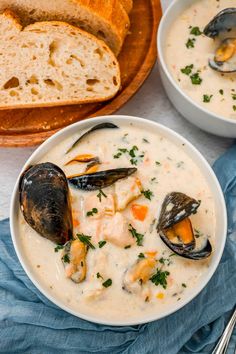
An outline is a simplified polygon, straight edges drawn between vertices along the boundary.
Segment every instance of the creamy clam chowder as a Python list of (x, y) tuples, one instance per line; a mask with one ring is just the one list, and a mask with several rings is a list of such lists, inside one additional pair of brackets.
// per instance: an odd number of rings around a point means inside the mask
[[(167, 195), (174, 192), (183, 193), (195, 201), (191, 205), (193, 213), (189, 212), (189, 206), (182, 207), (177, 217), (182, 217), (185, 213), (189, 216), (166, 233), (173, 244), (190, 244), (194, 238), (195, 248), (185, 249), (183, 254), (188, 255), (201, 251), (209, 240), (214, 251), (215, 218), (213, 197), (207, 184), (199, 169), (185, 151), (185, 145), (176, 145), (166, 138), (151, 131), (141, 129), (133, 124), (122, 123), (118, 129), (103, 129), (94, 131), (83, 138), (70, 152), (65, 154), (80, 135), (75, 134), (52, 149), (38, 162), (51, 162), (60, 167), (68, 178), (75, 178), (81, 174), (90, 173), (121, 168), (137, 168), (128, 177), (122, 178), (107, 187), (91, 191), (76, 189), (74, 185), (69, 183), (73, 222), (73, 235), (76, 242), (69, 252), (67, 246), (59, 245), (41, 236), (28, 225), (20, 211), (19, 218), (20, 240), (23, 254), (33, 274), (43, 287), (72, 310), (107, 321), (138, 320), (153, 313), (160, 314), (173, 304), (185, 298), (199, 282), (209, 266), (212, 257), (195, 260), (183, 257), (167, 246), (160, 236), (162, 230), (157, 231), (157, 226), (160, 222), (161, 214), (164, 210), (164, 218), (171, 219), (170, 215), (182, 201), (171, 199), (163, 210), (163, 203)], [(75, 261), (79, 261), (77, 272), (74, 267)], [(173, 234), (173, 229), (176, 233), (177, 242)], [(86, 161), (93, 159), (93, 163)]]
[[(197, 103), (206, 109), (220, 116), (232, 119), (236, 119), (236, 19), (236, 0), (198, 0), (181, 13), (171, 26), (167, 38), (165, 46), (165, 59), (170, 72), (173, 77), (181, 89), (191, 98)], [(232, 17), (228, 20), (227, 16), (223, 15), (227, 31), (223, 30), (213, 38), (211, 38), (203, 34), (204, 29), (211, 20), (221, 11), (227, 8), (235, 8), (234, 25), (230, 24), (230, 28), (227, 27), (227, 20), (232, 22)], [(225, 59), (224, 66), (229, 61), (231, 73), (217, 70), (224, 70), (223, 61)], [(214, 69), (209, 66), (209, 59), (213, 62), (219, 60), (213, 65)], [(226, 42), (228, 47), (226, 52)], [(225, 70), (229, 70), (228, 66)]]

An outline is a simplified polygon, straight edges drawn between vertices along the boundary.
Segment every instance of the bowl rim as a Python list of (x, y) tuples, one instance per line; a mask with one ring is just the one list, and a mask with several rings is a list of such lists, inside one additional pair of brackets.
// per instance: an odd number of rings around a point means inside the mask
[[(234, 125), (236, 124), (236, 120), (231, 119), (220, 115), (216, 115), (215, 113), (208, 110), (195, 101), (183, 91), (174, 79), (169, 70), (165, 60), (165, 56), (162, 43), (163, 43), (164, 36), (163, 33), (165, 24), (169, 16), (173, 11), (176, 15), (176, 11), (175, 7), (179, 5), (178, 4), (182, 2), (182, 0), (174, 0), (168, 7), (164, 13), (161, 20), (157, 33), (157, 39), (158, 57), (159, 61), (164, 72), (170, 82), (182, 97), (195, 107), (206, 115), (207, 115), (214, 119), (217, 119), (225, 123)], [(185, 8), (187, 8), (192, 4), (188, 3)], [(201, 0), (191, 0), (191, 2), (196, 2)], [(177, 15), (176, 18), (177, 20)]]
[[(10, 211), (10, 225), (11, 237), (13, 242), (14, 248), (20, 263), (26, 274), (39, 291), (48, 299), (59, 308), (81, 319), (99, 324), (113, 326), (132, 326), (151, 322), (166, 317), (179, 310), (194, 299), (203, 289), (209, 282), (216, 270), (222, 257), (225, 245), (227, 233), (227, 214), (224, 196), (218, 180), (212, 168), (200, 152), (185, 138), (171, 129), (161, 124), (140, 117), (121, 115), (113, 115), (109, 116), (102, 116), (78, 122), (68, 126), (53, 135), (36, 149), (27, 160), (19, 174), (14, 187), (11, 198)], [(93, 125), (110, 120), (117, 123), (117, 120), (122, 123), (129, 122), (138, 123), (147, 125), (151, 128), (159, 129), (161, 134), (166, 133), (170, 139), (185, 144), (186, 154), (193, 153), (197, 160), (208, 175), (210, 179), (207, 184), (213, 183), (218, 195), (221, 212), (222, 222), (222, 238), (220, 243), (218, 252), (215, 259), (202, 281), (197, 284), (197, 286), (192, 289), (189, 294), (161, 314), (144, 317), (139, 320), (133, 320), (129, 321), (121, 320), (117, 321), (100, 319), (91, 315), (86, 315), (72, 309), (54, 296), (37, 280), (37, 276), (34, 276), (30, 269), (24, 256), (21, 252), (17, 242), (17, 215), (15, 211), (18, 206), (19, 209), (18, 192), (18, 187), (21, 174), (37, 157), (48, 145), (59, 138), (62, 140), (66, 138), (65, 136), (70, 130), (73, 135), (77, 131), (83, 130), (85, 125)]]

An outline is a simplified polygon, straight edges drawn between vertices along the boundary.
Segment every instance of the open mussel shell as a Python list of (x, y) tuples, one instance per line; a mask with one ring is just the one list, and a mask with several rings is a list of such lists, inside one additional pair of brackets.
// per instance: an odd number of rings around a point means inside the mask
[(167, 195), (163, 203), (157, 229), (162, 240), (173, 252), (180, 256), (194, 260), (198, 260), (206, 258), (210, 256), (212, 249), (210, 242), (208, 240), (202, 249), (198, 250), (195, 250), (196, 242), (191, 222), (189, 216), (197, 212), (198, 207), (200, 206), (200, 202), (182, 193), (177, 192), (173, 192)]
[(21, 177), (19, 187), (19, 192), (20, 206), (26, 221), (37, 233), (57, 244), (65, 244), (72, 236), (73, 230), (69, 191), (66, 177), (63, 171), (57, 166), (48, 162), (35, 165), (26, 170)]
[(211, 38), (213, 38), (218, 37), (221, 33), (225, 32), (229, 32), (234, 28), (236, 27), (236, 8), (226, 8), (218, 13), (206, 26), (204, 29), (203, 33), (207, 36)]
[(106, 123), (101, 123), (93, 127), (89, 130), (80, 136), (67, 151), (66, 154), (70, 152), (73, 149), (86, 137), (91, 133), (97, 130), (106, 129), (116, 129), (120, 128), (116, 125), (110, 122), (104, 122)]
[(209, 66), (213, 69), (217, 71), (225, 73), (229, 73), (236, 72), (236, 39), (234, 38), (227, 38), (222, 41), (220, 46), (217, 49), (214, 58), (209, 60)]
[(113, 184), (120, 179), (126, 178), (127, 177), (131, 175), (137, 171), (137, 168), (117, 168), (119, 169), (114, 169), (96, 172), (97, 173), (86, 174), (73, 177), (68, 179), (70, 185), (78, 189), (86, 191), (92, 191), (102, 189), (109, 186)]
[(183, 193), (177, 192), (172, 192), (165, 197), (162, 207), (157, 228), (159, 230), (167, 229), (177, 223), (189, 216), (196, 213), (199, 206), (200, 206), (200, 202), (190, 197)]
[(208, 239), (207, 241), (203, 248), (197, 251), (193, 251), (193, 244), (186, 244), (188, 245), (182, 244), (175, 244), (170, 241), (166, 235), (164, 230), (159, 233), (162, 240), (173, 252), (182, 257), (194, 260), (201, 260), (207, 258), (211, 255), (212, 251), (212, 247)]

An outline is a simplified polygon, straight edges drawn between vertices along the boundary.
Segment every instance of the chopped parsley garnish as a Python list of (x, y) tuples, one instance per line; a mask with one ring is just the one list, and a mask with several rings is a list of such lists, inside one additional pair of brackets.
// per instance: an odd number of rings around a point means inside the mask
[(186, 67), (181, 69), (181, 72), (186, 75), (190, 75), (192, 72), (192, 70), (194, 66), (192, 63), (191, 65), (187, 65)]
[(202, 235), (203, 237), (203, 233), (199, 230), (194, 228), (194, 236), (197, 238), (201, 237)]
[(98, 213), (98, 209), (96, 208), (92, 208), (92, 210), (87, 212), (86, 216), (87, 214), (87, 217), (93, 216), (93, 215)]
[(140, 159), (142, 159), (144, 157), (144, 153), (138, 156), (136, 156), (136, 152), (139, 150), (137, 146), (134, 146), (129, 150), (125, 148), (119, 148), (117, 154), (113, 155), (113, 158), (117, 159), (121, 157), (122, 155), (127, 153), (130, 157), (130, 163), (133, 165), (137, 165)]
[(144, 196), (146, 199), (151, 200), (151, 199), (153, 196), (153, 192), (149, 189), (145, 190), (142, 190), (141, 192)]
[(99, 280), (99, 278), (103, 279), (104, 278), (100, 275), (99, 271), (96, 275)]
[(196, 39), (194, 38), (188, 38), (187, 42), (185, 43), (187, 44), (185, 44), (188, 49), (193, 48), (194, 48), (194, 43)]
[(98, 198), (101, 203), (102, 196), (103, 197), (107, 198), (107, 195), (100, 189), (98, 194), (97, 195)]
[(183, 167), (184, 163), (184, 161), (179, 161), (176, 165), (177, 168), (179, 168)]
[(95, 249), (95, 246), (90, 242), (91, 238), (91, 236), (89, 236), (82, 234), (77, 234), (78, 239), (83, 243), (89, 247), (93, 249)]
[(64, 245), (57, 245), (54, 249), (55, 252), (59, 252), (58, 251), (63, 249), (64, 247)]
[(203, 97), (203, 102), (205, 103), (209, 103), (210, 102), (212, 97), (214, 96), (212, 95), (208, 95), (204, 94)]
[(193, 85), (200, 85), (202, 83), (202, 79), (200, 77), (198, 72), (190, 76), (191, 81)]
[(134, 238), (136, 238), (136, 242), (138, 246), (142, 246), (143, 245), (143, 241), (144, 235), (137, 232), (138, 231), (134, 228), (133, 227), (130, 223), (129, 225), (130, 229), (129, 230)]
[(62, 258), (63, 262), (66, 263), (70, 263), (70, 259), (68, 254), (65, 254)]
[(131, 248), (131, 245), (128, 245), (124, 247), (124, 249), (128, 249)]
[(184, 283), (182, 283), (182, 287), (186, 288), (188, 286)]
[(104, 246), (107, 242), (104, 240), (102, 240), (98, 242), (99, 248), (105, 247)]
[(108, 278), (110, 279), (108, 279), (103, 283), (101, 284), (106, 288), (107, 288), (111, 286), (112, 284), (112, 279)]
[(143, 142), (148, 143), (150, 142), (145, 138), (143, 138)]
[(236, 111), (236, 105), (233, 105), (233, 110)]
[(171, 263), (170, 259), (161, 257), (159, 260), (159, 261), (161, 264), (169, 266), (172, 262)]
[(156, 286), (161, 285), (165, 290), (167, 287), (167, 277), (171, 274), (167, 271), (162, 271), (162, 270), (157, 268), (156, 273), (150, 279)]
[(145, 257), (144, 253), (139, 253), (138, 258), (141, 258), (139, 259), (145, 258)]
[(190, 33), (191, 34), (197, 36), (201, 35), (202, 33), (200, 29), (198, 28), (200, 27), (195, 26), (197, 27), (192, 27)]
[(162, 164), (158, 161), (155, 161), (155, 163), (158, 167), (159, 166)]
[(224, 93), (223, 89), (220, 89), (219, 92), (222, 96)]
[(236, 94), (234, 93), (232, 93), (232, 99), (235, 100), (236, 100)]

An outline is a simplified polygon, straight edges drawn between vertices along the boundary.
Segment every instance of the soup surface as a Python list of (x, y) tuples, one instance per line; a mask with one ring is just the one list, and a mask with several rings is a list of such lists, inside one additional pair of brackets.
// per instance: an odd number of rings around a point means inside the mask
[[(173, 77), (183, 91), (195, 101), (206, 109), (226, 118), (236, 119), (236, 73), (223, 73), (213, 70), (208, 64), (209, 59), (213, 59), (215, 51), (219, 47), (221, 40), (209, 38), (202, 33), (205, 27), (221, 10), (232, 7), (236, 7), (236, 0), (199, 0), (184, 11), (174, 22), (171, 26), (167, 39), (165, 49), (165, 54), (166, 62)], [(222, 38), (236, 38), (236, 30), (232, 29), (232, 31), (222, 34)]]
[[(181, 192), (201, 202), (196, 214), (190, 216), (196, 240), (196, 247), (200, 249), (208, 237), (214, 249), (215, 218), (213, 197), (206, 182), (199, 169), (186, 153), (184, 144), (179, 146), (152, 131), (144, 130), (131, 124), (120, 124), (118, 129), (107, 129), (95, 131), (83, 139), (69, 154), (65, 152), (81, 134), (77, 134), (62, 142), (48, 152), (40, 162), (51, 162), (59, 166), (65, 173), (67, 177), (79, 173), (83, 173), (86, 167), (84, 163), (69, 163), (76, 155), (91, 154), (98, 157), (101, 163), (97, 168), (101, 171), (124, 167), (136, 167), (137, 171), (133, 175), (99, 191), (86, 192), (70, 187), (74, 228), (74, 236), (83, 234), (91, 236), (90, 241), (95, 248), (89, 248), (86, 257), (86, 278), (80, 283), (75, 283), (69, 278), (61, 259), (64, 251), (55, 244), (37, 234), (25, 221), (21, 212), (19, 214), (20, 241), (24, 255), (34, 275), (46, 290), (72, 310), (106, 321), (135, 321), (154, 313), (159, 314), (168, 309), (171, 304), (181, 301), (199, 282), (209, 266), (210, 259), (194, 261), (177, 255), (161, 240), (156, 228), (163, 202), (169, 192)], [(142, 270), (141, 264), (144, 260), (149, 260)]]

